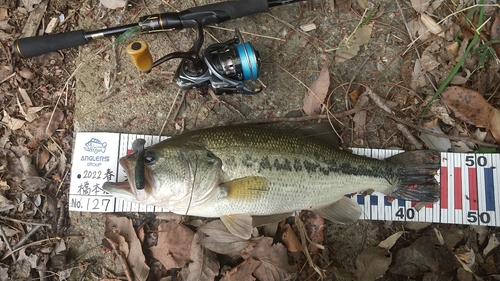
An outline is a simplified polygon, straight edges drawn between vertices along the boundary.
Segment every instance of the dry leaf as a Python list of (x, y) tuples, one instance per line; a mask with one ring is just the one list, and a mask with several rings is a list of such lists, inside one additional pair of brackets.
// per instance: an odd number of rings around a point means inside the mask
[[(500, 38), (500, 12), (497, 12), (497, 14), (494, 21), (491, 26), (490, 35), (491, 33), (490, 40), (499, 40)], [(494, 49), (497, 55), (497, 57), (500, 57), (500, 44), (496, 43), (498, 44), (492, 44), (492, 46)]]
[(453, 252), (448, 248), (447, 244), (441, 245), (435, 234), (432, 234), (428, 236), (423, 236), (419, 238), (408, 247), (398, 250), (395, 254), (394, 259), (394, 263), (389, 270), (392, 274), (402, 275), (408, 277), (415, 277), (420, 275), (424, 272), (437, 272), (441, 274), (453, 274), (460, 265)]
[(35, 5), (37, 5), (43, 0), (22, 0), (24, 6), (29, 13), (35, 9)]
[(319, 108), (325, 99), (327, 94), (330, 83), (330, 79), (328, 67), (326, 63), (322, 68), (318, 77), (315, 81), (313, 81), (309, 87), (309, 90), (305, 94), (303, 101), (303, 109), (305, 113), (309, 116), (318, 115)]
[(27, 122), (25, 121), (17, 118), (13, 118), (9, 116), (5, 110), (4, 111), (4, 117), (2, 118), (2, 122), (6, 124), (9, 129), (13, 131), (17, 130), (23, 127), (23, 125)]
[(368, 5), (367, 0), (357, 0), (358, 5), (364, 10), (368, 9)]
[(458, 52), (459, 48), (460, 47), (458, 42), (454, 42), (450, 44), (446, 46), (445, 45), (445, 49), (451, 52), (455, 58), (458, 56)]
[(379, 276), (384, 274), (387, 270), (392, 262), (392, 255), (385, 249), (378, 247), (372, 247), (366, 249), (357, 256), (356, 263), (356, 269), (357, 267), (356, 275), (358, 276), (358, 280), (368, 281), (377, 279)]
[(214, 220), (200, 227), (198, 230), (210, 236), (203, 238), (199, 243), (206, 248), (220, 254), (232, 254), (240, 251), (245, 248), (251, 243), (249, 240), (243, 239), (232, 234), (226, 227), (221, 220)]
[[(429, 134), (423, 133), (422, 132), (419, 136), (420, 139), (426, 144), (429, 149), (442, 152), (447, 152), (450, 148), (451, 150), (451, 143), (449, 139), (444, 137), (440, 137)], [(444, 135), (444, 133), (438, 125), (437, 124), (433, 126), (428, 128), (427, 129), (435, 133), (439, 133)]]
[(193, 238), (191, 246), (190, 257), (191, 263), (189, 263), (189, 274), (186, 279), (188, 281), (207, 281), (214, 280), (214, 277), (218, 275), (219, 273), (220, 266), (215, 253), (201, 246), (198, 242), (205, 236), (201, 231), (197, 231)]
[(306, 231), (306, 234), (309, 238), (311, 243), (308, 245), (308, 249), (311, 256), (318, 254), (319, 249), (322, 245), (324, 240), (324, 229), (325, 227), (324, 218), (318, 215), (312, 211), (304, 210), (299, 213), (300, 219), (304, 222), (304, 226)]
[(496, 237), (495, 235), (490, 235), (489, 240), (487, 245), (483, 251), (484, 256), (487, 256), (493, 249), (497, 248), (500, 244), (500, 243)]
[(124, 7), (127, 2), (126, 0), (100, 0), (100, 3), (104, 6), (109, 9), (115, 9)]
[(301, 243), (295, 234), (292, 228), (289, 224), (286, 224), (283, 229), (282, 240), (288, 251), (293, 252), (302, 252), (303, 248)]
[(336, 3), (340, 14), (349, 12), (351, 5), (351, 0), (337, 0), (335, 1)]
[(416, 12), (421, 13), (425, 12), (427, 10), (430, 5), (430, 0), (411, 0), (411, 5), (414, 9)]
[(253, 258), (262, 262), (255, 270), (253, 274), (258, 280), (267, 280), (271, 281), (286, 280), (290, 277), (292, 272), (294, 272), (294, 266), (288, 264), (288, 257), (286, 248), (281, 244), (273, 244), (273, 238), (269, 237), (261, 237), (252, 239), (258, 243), (251, 250), (242, 254), (243, 259)]
[(436, 21), (426, 14), (425, 13), (421, 13), (420, 16), (420, 18), (422, 22), (430, 33), (443, 37), (445, 35), (441, 32), (443, 31), (441, 27), (438, 25)]
[(27, 124), (26, 128), (34, 137), (29, 141), (28, 146), (33, 147), (38, 146), (40, 142), (45, 140), (49, 138), (56, 130), (58, 128), (64, 117), (63, 113), (60, 109), (56, 109), (52, 116), (52, 112), (48, 112), (31, 123)]
[(250, 259), (245, 260), (237, 266), (229, 271), (226, 275), (226, 276), (221, 279), (221, 281), (252, 281), (257, 280), (252, 275), (255, 270), (262, 262), (256, 260), (252, 258), (248, 258)]
[(389, 267), (392, 262), (392, 256), (388, 249), (393, 247), (396, 242), (405, 231), (399, 231), (390, 236), (383, 241), (381, 241), (377, 247), (368, 248), (359, 254), (356, 260), (356, 265), (357, 269), (356, 273), (358, 277), (358, 280), (374, 280), (385, 273)]
[(349, 37), (343, 39), (339, 44), (338, 51), (337, 49), (335, 60), (337, 62), (343, 62), (348, 60), (356, 56), (361, 46), (368, 43), (372, 32), (373, 23), (368, 24), (364, 24), (361, 28), (357, 29), (355, 33)]
[(106, 227), (105, 236), (119, 245), (122, 243), (120, 236), (122, 236), (128, 245), (129, 254), (126, 258), (128, 264), (137, 280), (141, 281), (146, 280), (149, 274), (149, 267), (145, 261), (145, 257), (143, 253), (141, 243), (137, 237), (131, 220), (125, 217), (120, 217), (113, 215), (106, 215)]
[(401, 236), (403, 234), (408, 232), (405, 231), (400, 231), (393, 234), (384, 240), (379, 243), (378, 247), (388, 250), (389, 250), (393, 247), (396, 242)]
[(158, 227), (158, 241), (156, 246), (150, 248), (152, 255), (162, 263), (167, 270), (174, 268), (180, 268), (190, 261), (190, 253), (194, 235), (194, 232), (190, 229), (177, 221), (170, 221), (168, 222), (162, 222)]
[(451, 109), (456, 117), (468, 123), (479, 127), (483, 127), (491, 131), (496, 141), (500, 143), (500, 111), (496, 109), (487, 102), (481, 94), (475, 91), (457, 86), (453, 86), (445, 89), (441, 95), (441, 98), (446, 105)]

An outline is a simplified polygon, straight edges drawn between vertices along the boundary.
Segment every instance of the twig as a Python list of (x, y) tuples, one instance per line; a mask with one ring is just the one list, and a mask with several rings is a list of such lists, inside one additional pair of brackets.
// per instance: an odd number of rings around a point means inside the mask
[(106, 237), (105, 238), (107, 241), (111, 246), (114, 252), (118, 258), (123, 268), (123, 269), (128, 281), (134, 281), (133, 274), (127, 262), (125, 255), (122, 251), (120, 251), (117, 244), (112, 240)]
[(178, 90), (174, 99), (167, 115), (158, 135), (159, 135), (160, 137), (163, 132), (164, 128), (165, 128), (171, 113), (176, 103), (177, 97), (179, 96), (181, 89), (178, 89)]
[(9, 217), (4, 216), (0, 216), (0, 219), (2, 219), (17, 222), (25, 224), (36, 225), (46, 226), (50, 226), (50, 224), (35, 222), (30, 222), (17, 219)]
[[(413, 136), (405, 126), (401, 124), (397, 124), (398, 129), (408, 141), (418, 149), (422, 149), (423, 145)], [(394, 114), (393, 113), (387, 105), (382, 101), (378, 95), (373, 92), (370, 88), (366, 86), (367, 91), (366, 92), (367, 95), (373, 100), (376, 105), (384, 111), (390, 114)]]
[(0, 81), (0, 85), (1, 84), (3, 83), (11, 78), (17, 74), (15, 72), (11, 74), (6, 77)]
[(413, 124), (400, 118), (395, 117), (394, 115), (383, 112), (381, 113), (399, 123), (403, 124), (419, 132), (427, 134), (438, 137), (445, 138), (456, 141), (470, 141), (476, 144), (486, 147), (500, 148), (500, 145), (493, 144), (480, 141), (473, 139), (469, 137), (460, 137), (450, 136), (445, 134), (433, 132), (433, 131), (425, 129), (419, 126)]
[[(13, 252), (13, 249), (10, 244), (4, 231), (2, 226), (0, 226), (0, 234), (8, 248), (10, 252)], [(13, 258), (13, 259), (15, 263), (16, 259), (14, 255)]]
[(57, 237), (55, 238), (49, 238), (36, 241), (16, 249), (11, 252), (5, 254), (0, 260), (0, 261), (5, 259), (11, 255), (23, 249), (33, 246), (41, 244), (47, 242), (51, 242), (51, 240), (57, 240), (53, 242), (55, 242), (60, 240), (62, 238)]
[(23, 237), (13, 248), (13, 250), (15, 250), (22, 246), (28, 239), (42, 227), (41, 225), (37, 225), (32, 229), (24, 236)]
[(317, 272), (321, 279), (322, 280), (327, 277), (326, 276), (324, 271), (320, 268), (313, 262), (308, 249), (306, 242), (306, 236), (305, 232), (306, 232), (304, 225), (299, 216), (295, 216), (295, 224), (296, 224), (300, 234), (302, 246), (303, 248), (303, 252), (310, 266)]
[[(410, 40), (413, 40), (414, 39), (409, 27), (406, 21), (403, 11), (400, 6), (399, 3), (399, 1), (395, 1), (397, 5), (403, 20), (405, 27), (410, 38)], [(429, 75), (429, 73), (425, 72), (425, 74), (424, 74), (426, 78), (435, 91), (437, 91), (437, 87), (436, 86), (433, 82)], [(421, 57), (417, 47), (414, 43), (413, 45), (415, 51), (419, 60), (420, 61), (421, 61)]]
[[(265, 38), (279, 41), (284, 42), (286, 42), (286, 39), (269, 36), (248, 32), (241, 30), (240, 29), (240, 33), (252, 36), (257, 37)], [(207, 27), (208, 27), (221, 30), (230, 31), (234, 31), (234, 29), (211, 25), (207, 25)]]
[(180, 104), (173, 116), (174, 121), (176, 118), (177, 120), (177, 117), (179, 113), (183, 103), (184, 102), (186, 97), (186, 92), (188, 91), (183, 91), (183, 93), (180, 100)]
[[(325, 119), (329, 119), (329, 114), (322, 115), (311, 116), (295, 117), (279, 117), (267, 119), (251, 120), (239, 123), (233, 125), (248, 124), (262, 124), (266, 123), (289, 122), (304, 122), (308, 121)], [(375, 108), (373, 105), (368, 107), (363, 107), (355, 108), (343, 112), (335, 113), (330, 114), (338, 118), (344, 117), (364, 110), (370, 110)]]

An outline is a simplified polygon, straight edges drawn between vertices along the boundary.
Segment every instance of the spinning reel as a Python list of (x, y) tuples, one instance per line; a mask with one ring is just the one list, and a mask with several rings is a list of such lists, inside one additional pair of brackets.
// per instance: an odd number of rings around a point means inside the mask
[(266, 12), (268, 8), (300, 1), (301, 0), (236, 0), (218, 2), (202, 6), (190, 8), (180, 12), (170, 12), (142, 17), (139, 23), (136, 23), (93, 31), (77, 30), (48, 35), (22, 38), (15, 41), (13, 45), (13, 52), (20, 57), (27, 58), (58, 50), (84, 45), (92, 40), (132, 32), (148, 33), (160, 30), (195, 28), (198, 34), (197, 40), (188, 52), (178, 52), (170, 53), (154, 63), (146, 41), (135, 41), (128, 45), (127, 51), (136, 67), (142, 71), (149, 72), (152, 68), (166, 61), (177, 58), (182, 59), (174, 77), (174, 81), (181, 89), (189, 89), (210, 86), (216, 94), (231, 93), (254, 94), (259, 93), (262, 89), (262, 85), (257, 81), (258, 73), (261, 64), (259, 53), (252, 47), (251, 43), (244, 41), (239, 31), (235, 30), (234, 38), (223, 43), (210, 44), (201, 54), (201, 49), (204, 39), (202, 27), (211, 24), (220, 23), (232, 19), (240, 18), (249, 15)]
[(152, 63), (152, 58), (147, 45), (146, 41), (135, 41), (129, 44), (127, 48), (127, 52), (130, 56), (135, 66), (142, 71), (149, 72), (152, 68), (172, 59), (180, 58), (182, 59), (176, 71), (173, 81), (182, 89), (189, 89), (200, 88), (210, 86), (217, 95), (238, 93), (239, 94), (258, 94), (262, 89), (262, 85), (257, 80), (261, 63), (258, 51), (254, 49), (251, 43), (244, 41), (238, 29), (235, 30), (235, 35), (232, 39), (225, 42), (212, 44), (202, 51), (200, 57), (200, 50), (204, 40), (202, 27), (198, 26), (197, 30), (198, 34), (198, 38), (191, 49), (187, 52), (174, 52), (167, 55)]

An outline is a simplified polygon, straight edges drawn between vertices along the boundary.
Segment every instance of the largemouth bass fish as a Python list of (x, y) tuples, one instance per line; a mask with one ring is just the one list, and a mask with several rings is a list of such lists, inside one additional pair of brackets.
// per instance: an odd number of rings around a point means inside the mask
[(346, 223), (357, 221), (361, 214), (360, 206), (343, 195), (373, 189), (395, 198), (433, 203), (439, 199), (439, 185), (434, 177), (440, 166), (440, 155), (436, 152), (424, 150), (406, 152), (381, 160), (351, 154), (313, 136), (290, 131), (251, 126), (225, 126), (194, 131), (175, 136), (147, 148), (135, 148), (136, 152), (119, 159), (128, 177), (128, 182), (116, 183), (110, 182), (104, 183), (104, 189), (115, 196), (128, 201), (164, 207), (175, 213), (206, 217), (219, 217), (233, 234), (243, 238), (250, 238), (253, 227), (252, 221), (266, 221), (289, 215), (297, 210), (312, 210), (333, 222)]

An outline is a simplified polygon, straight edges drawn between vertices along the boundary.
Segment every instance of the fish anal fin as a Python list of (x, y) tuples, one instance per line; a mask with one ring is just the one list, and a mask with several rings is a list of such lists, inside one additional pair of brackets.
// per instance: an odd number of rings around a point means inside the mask
[(343, 224), (356, 222), (360, 218), (362, 211), (360, 206), (355, 202), (348, 198), (343, 196), (342, 198), (329, 205), (316, 209), (311, 210), (319, 215), (333, 222)]
[(261, 226), (266, 224), (279, 222), (291, 216), (293, 214), (291, 213), (282, 213), (280, 214), (266, 215), (252, 216), (253, 220), (253, 226), (256, 227)]
[(227, 215), (219, 217), (230, 232), (234, 235), (243, 239), (250, 239), (253, 228), (252, 221), (252, 217), (247, 214), (234, 214), (232, 215)]
[(221, 185), (227, 190), (227, 198), (231, 199), (240, 200), (249, 200), (259, 198), (265, 194), (269, 189), (267, 178), (254, 176), (250, 176), (232, 180)]

